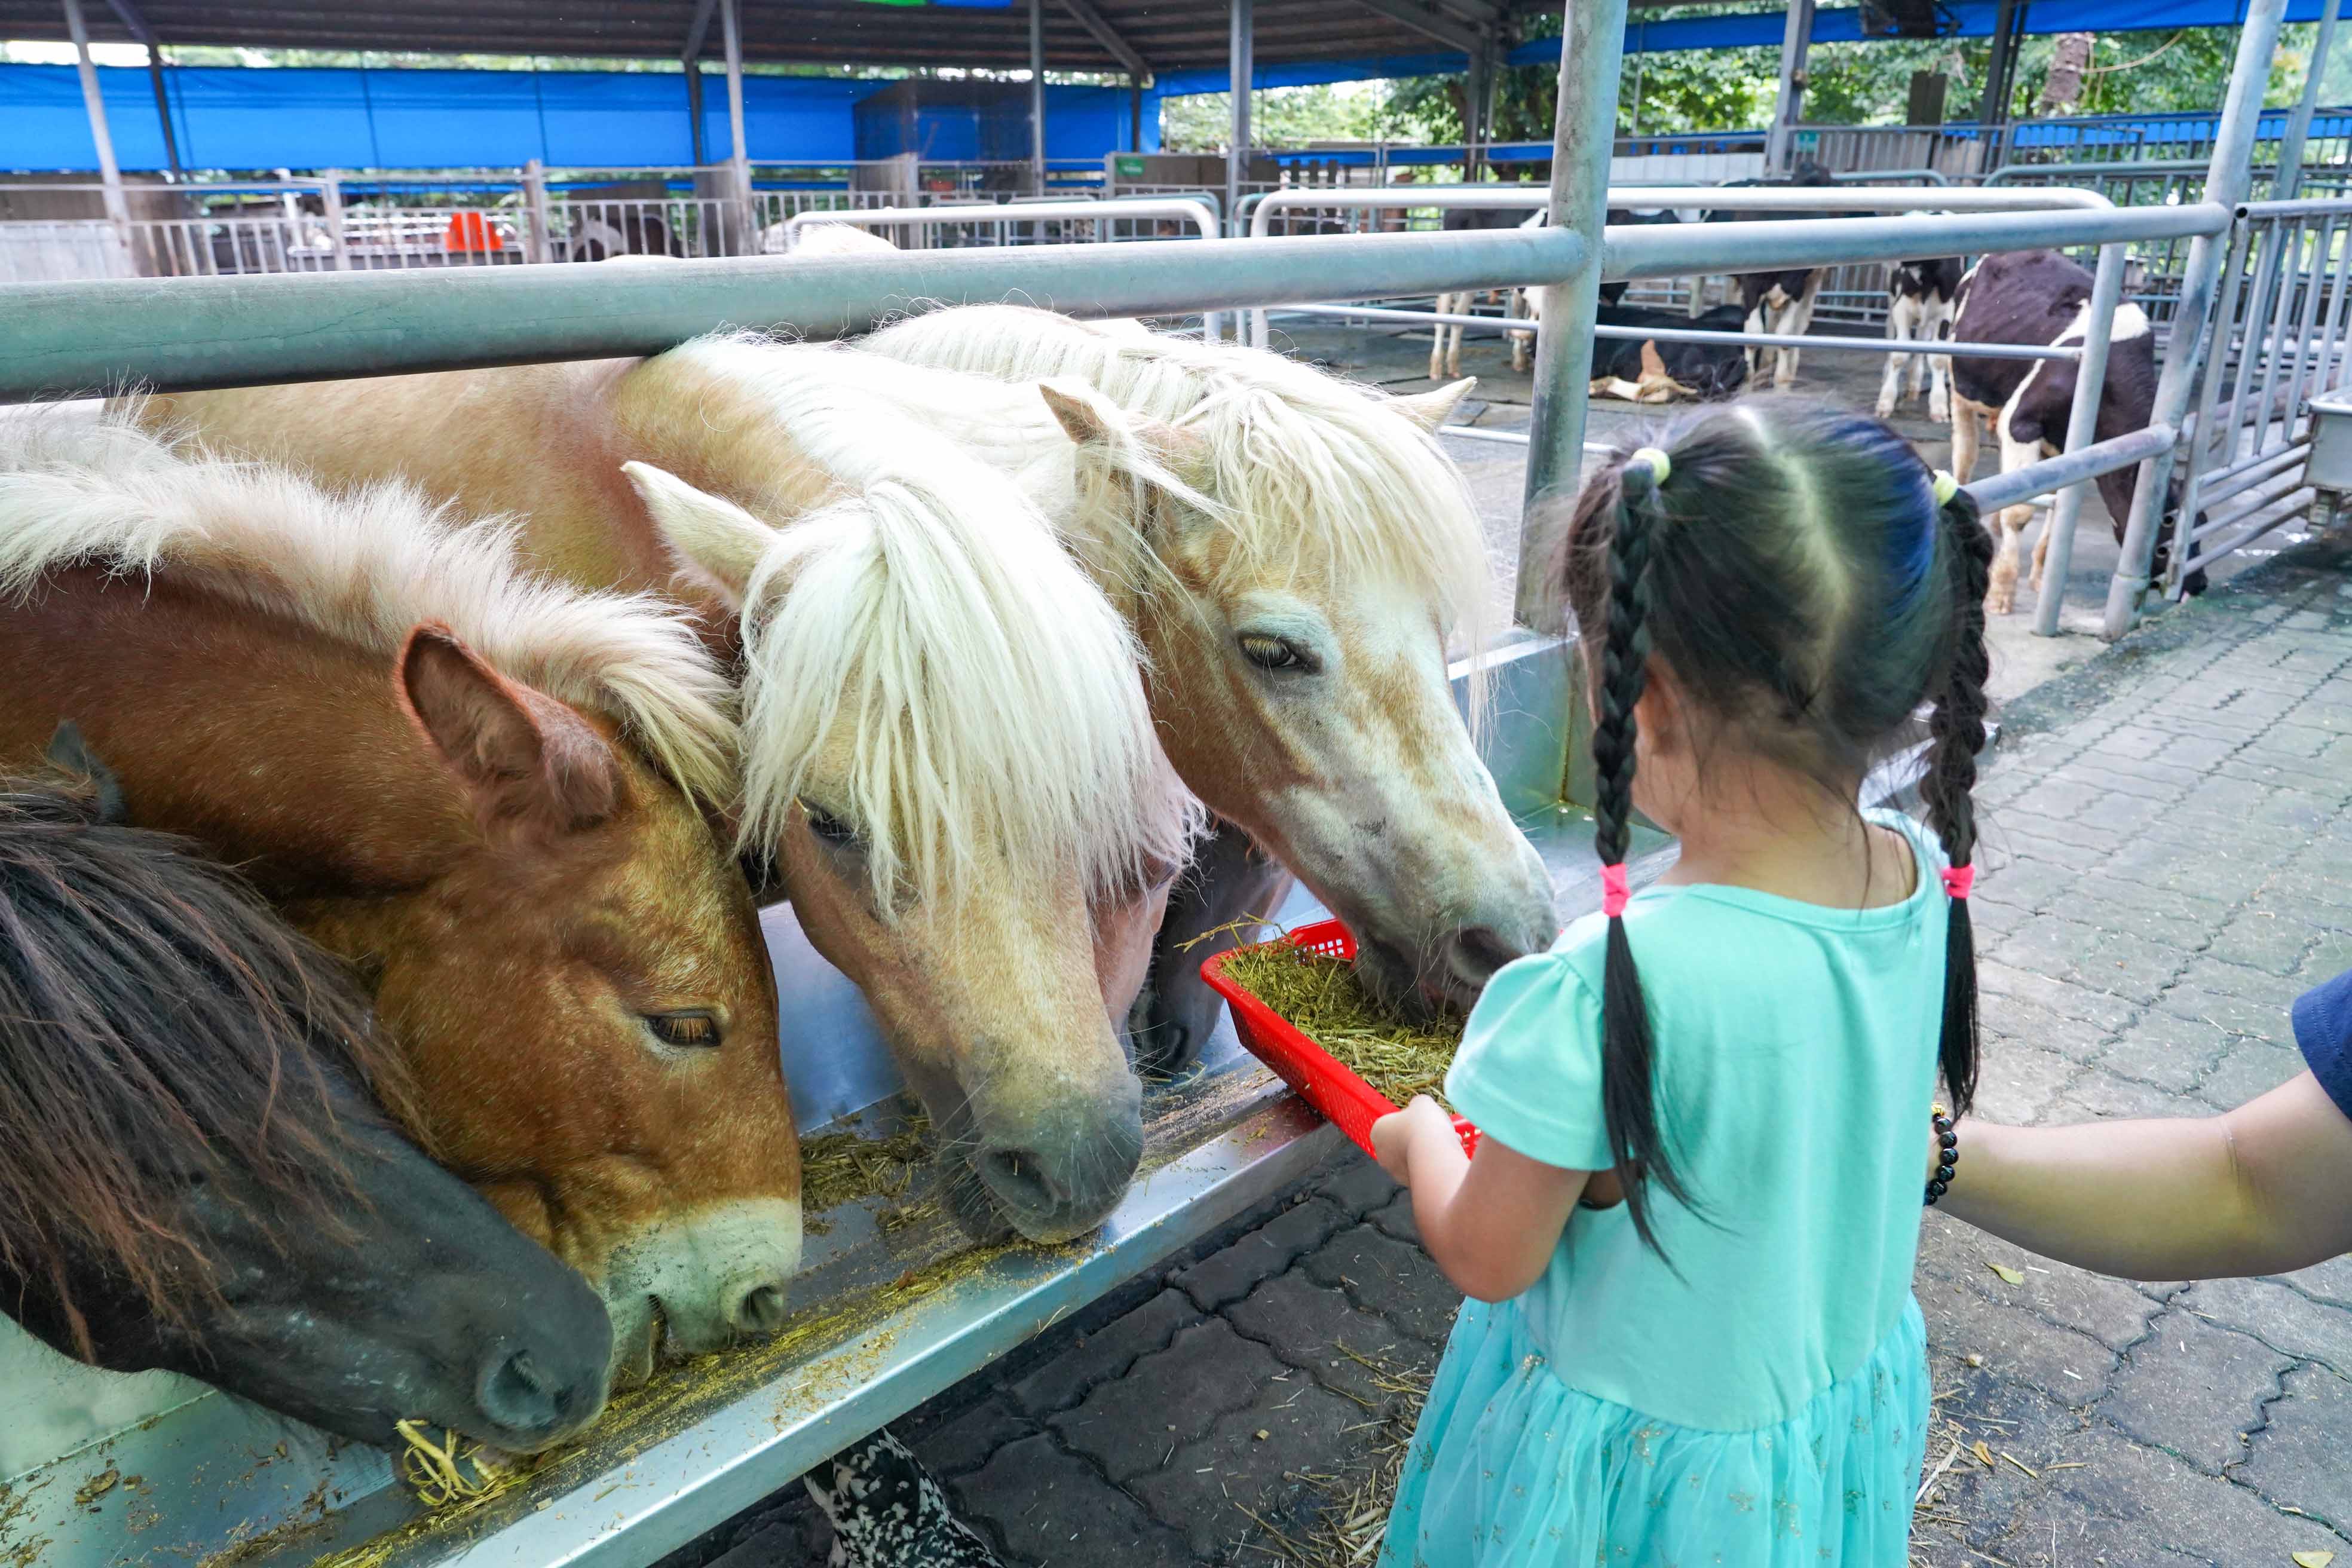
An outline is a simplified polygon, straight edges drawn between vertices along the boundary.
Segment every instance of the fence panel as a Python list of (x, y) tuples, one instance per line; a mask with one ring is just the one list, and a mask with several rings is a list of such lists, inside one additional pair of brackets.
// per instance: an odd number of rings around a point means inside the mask
[(2166, 593), (2179, 598), (2190, 574), (2309, 514), (2315, 493), (2304, 483), (2311, 399), (2343, 384), (2348, 314), (2352, 314), (2352, 201), (2318, 200), (2252, 204), (2242, 208), (2222, 269), (2193, 429), (2179, 458), (2183, 479)]

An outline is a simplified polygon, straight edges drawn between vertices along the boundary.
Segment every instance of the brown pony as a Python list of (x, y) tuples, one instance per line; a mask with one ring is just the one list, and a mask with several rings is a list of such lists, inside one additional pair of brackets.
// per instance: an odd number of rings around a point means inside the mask
[(149, 420), (190, 422), (204, 438), (341, 482), (402, 476), (472, 511), (512, 510), (532, 558), (580, 585), (671, 592), (699, 609), (713, 644), (740, 658), (744, 710), (742, 847), (772, 859), (813, 944), (858, 984), (952, 1155), (949, 1194), (971, 1228), (1060, 1240), (1095, 1226), (1125, 1192), (1141, 1153), (1140, 1089), (1108, 1015), (1125, 1007), (1102, 988), (1141, 972), (1146, 922), (1128, 917), (1158, 898), (1184, 855), (1193, 808), (1158, 749), (1130, 634), (1013, 480), (917, 425), (856, 383), (850, 353), (724, 338), (695, 342), (647, 361), (537, 366), (156, 398)]
[(501, 532), (448, 529), (413, 494), (392, 488), (341, 498), (258, 466), (186, 460), (125, 426), (37, 429), (0, 471), (0, 759), (37, 757), (61, 720), (73, 719), (118, 775), (133, 820), (191, 837), (240, 867), (303, 931), (369, 977), (382, 1021), (412, 1066), (425, 1137), (514, 1224), (598, 1283), (613, 1315), (617, 1373), (642, 1376), (661, 1346), (698, 1352), (776, 1326), (799, 1247), (797, 1140), (778, 1061), (774, 991), (742, 879), (681, 782), (711, 793), (731, 776), (724, 681), (677, 616), (652, 604), (573, 593), (520, 574)]

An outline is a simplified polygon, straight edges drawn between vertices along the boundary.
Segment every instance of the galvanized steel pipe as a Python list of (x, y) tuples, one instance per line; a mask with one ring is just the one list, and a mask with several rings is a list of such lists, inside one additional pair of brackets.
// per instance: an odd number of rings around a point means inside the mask
[[(2248, 196), (2252, 177), (2252, 156), (2273, 55), (2284, 13), (2284, 0), (2251, 0), (2215, 140), (2203, 206), (2220, 205), (2231, 212)], [(2187, 413), (2225, 247), (2218, 233), (2198, 235), (2184, 262), (2182, 289), (2154, 400), (2152, 422), (2177, 426)], [(2169, 449), (2141, 470), (2117, 567), (2110, 584), (2102, 632), (2111, 641), (2130, 629), (2149, 579), (2172, 464)]]
[[(2069, 452), (2087, 447), (2095, 438), (2098, 408), (2103, 394), (2114, 318), (2120, 302), (2126, 258), (2123, 246), (2111, 244), (2101, 248), (2084, 321), (2084, 343), (2063, 447)], [(2048, 525), (2046, 555), (2041, 574), (2035, 614), (2035, 633), (2046, 637), (2057, 636), (2076, 527), (2091, 480), (2086, 479), (2066, 487), (2060, 494)]]
[[(1554, 148), (1549, 205), (1554, 226), (1511, 233), (1574, 235), (1579, 240), (1574, 265), (1544, 283), (1539, 313), (1558, 321), (1589, 322), (1595, 315), (1602, 271), (1601, 237), (1605, 220), (1627, 0), (1570, 0), (1566, 8), (1556, 100)], [(1539, 339), (1535, 364), (1529, 449), (1519, 535), (1515, 610), (1518, 620), (1533, 626), (1554, 614), (1544, 570), (1554, 526), (1564, 518), (1581, 475), (1592, 340), (1583, 332), (1559, 331)], [(1345, 291), (1326, 289), (1323, 297)]]
[(752, 258), (551, 266), (0, 285), (0, 403), (80, 395), (138, 385), (180, 390), (653, 353), (719, 327), (785, 327), (814, 340), (845, 336), (926, 304), (1022, 300), (1081, 317), (1171, 315), (1266, 303), (1312, 302), (1330, 295), (1501, 288), (1568, 277), (1587, 255), (1582, 239), (1568, 229), (1266, 240), (1184, 240), (948, 250), (829, 258)]

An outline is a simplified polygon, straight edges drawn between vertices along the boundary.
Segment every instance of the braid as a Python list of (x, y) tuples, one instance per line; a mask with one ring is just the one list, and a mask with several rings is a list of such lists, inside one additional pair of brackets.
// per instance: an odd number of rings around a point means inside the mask
[[(1932, 826), (1953, 868), (1972, 868), (1977, 835), (1972, 791), (1977, 778), (1977, 758), (1985, 742), (1989, 667), (1983, 607), (1994, 548), (1973, 499), (1961, 489), (1942, 507), (1939, 518), (1950, 552), (1952, 616), (1949, 653), (1930, 721), (1931, 749), (1921, 793)], [(1979, 1068), (1976, 963), (1969, 901), (1965, 896), (1949, 898), (1945, 1000), (1939, 1049), (1941, 1070), (1958, 1115), (1972, 1103)]]
[[(1644, 689), (1651, 646), (1652, 560), (1664, 522), (1657, 497), (1657, 467), (1639, 458), (1621, 469), (1619, 504), (1609, 542), (1607, 609), (1592, 747), (1596, 766), (1595, 849), (1605, 869), (1616, 869), (1620, 889), (1630, 836), (1637, 731), (1635, 710)], [(1611, 910), (1608, 921), (1602, 1003), (1602, 1094), (1605, 1127), (1630, 1217), (1643, 1243), (1663, 1255), (1649, 1215), (1649, 1181), (1686, 1205), (1689, 1196), (1674, 1169), (1655, 1115), (1654, 1049), (1649, 1018), (1621, 909)]]

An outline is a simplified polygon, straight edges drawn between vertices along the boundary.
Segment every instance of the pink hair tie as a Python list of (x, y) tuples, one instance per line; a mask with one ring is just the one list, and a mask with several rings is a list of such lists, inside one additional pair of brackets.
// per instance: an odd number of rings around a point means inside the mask
[(1605, 917), (1613, 919), (1622, 915), (1630, 900), (1631, 894), (1626, 867), (1622, 864), (1603, 866), (1601, 869), (1601, 879), (1603, 893), (1602, 910)]
[(1970, 865), (1943, 869), (1939, 875), (1948, 895), (1955, 900), (1967, 900), (1972, 889), (1976, 868)]

